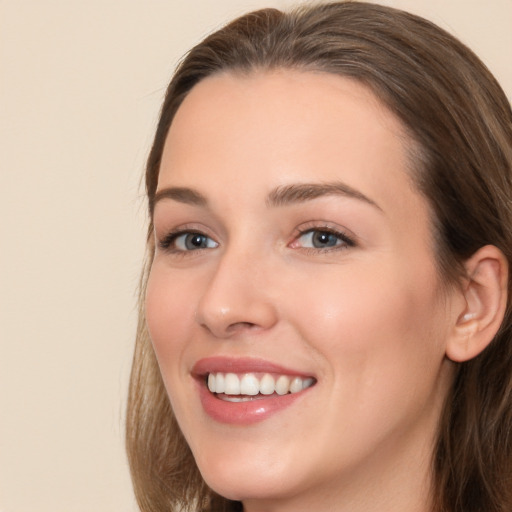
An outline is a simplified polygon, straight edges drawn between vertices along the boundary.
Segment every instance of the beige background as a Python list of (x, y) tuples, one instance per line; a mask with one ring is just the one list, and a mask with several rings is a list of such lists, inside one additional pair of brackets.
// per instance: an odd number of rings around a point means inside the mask
[[(270, 5), (284, 8), (293, 2), (280, 0), (0, 0), (0, 337), (0, 511), (5, 512), (90, 512), (135, 511), (123, 447), (123, 414), (135, 323), (135, 293), (143, 250), (144, 205), (139, 182), (165, 86), (179, 57), (196, 41), (223, 22), (247, 10)], [(512, 98), (512, 0), (390, 0), (386, 2), (430, 17), (468, 43), (486, 62)]]

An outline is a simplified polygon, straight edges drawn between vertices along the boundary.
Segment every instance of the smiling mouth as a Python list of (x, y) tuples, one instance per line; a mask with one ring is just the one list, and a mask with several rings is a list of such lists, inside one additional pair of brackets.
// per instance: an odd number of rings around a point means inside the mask
[(238, 374), (232, 373), (214, 372), (207, 375), (207, 386), (210, 392), (216, 395), (219, 399), (230, 402), (243, 402), (267, 398), (280, 396), (297, 393), (314, 385), (317, 381), (312, 377), (301, 377), (297, 376), (250, 373)]

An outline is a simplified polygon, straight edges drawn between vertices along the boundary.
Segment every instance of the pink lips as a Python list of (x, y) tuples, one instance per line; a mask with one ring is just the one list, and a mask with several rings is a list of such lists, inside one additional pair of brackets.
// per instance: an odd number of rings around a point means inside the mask
[(279, 395), (274, 394), (264, 398), (259, 397), (255, 400), (240, 402), (230, 402), (222, 400), (208, 390), (206, 383), (207, 374), (217, 372), (242, 374), (247, 373), (265, 373), (305, 377), (311, 376), (299, 371), (288, 369), (261, 359), (243, 358), (211, 357), (199, 360), (194, 366), (192, 373), (196, 379), (201, 403), (206, 413), (214, 420), (223, 423), (238, 425), (247, 425), (262, 421), (292, 405), (297, 400), (301, 398), (310, 388), (293, 394)]

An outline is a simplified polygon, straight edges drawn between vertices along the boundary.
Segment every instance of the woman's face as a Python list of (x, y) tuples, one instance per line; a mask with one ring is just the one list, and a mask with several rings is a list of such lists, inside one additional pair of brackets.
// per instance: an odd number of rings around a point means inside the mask
[(367, 504), (395, 485), (402, 494), (425, 492), (436, 423), (452, 373), (444, 352), (453, 322), (452, 293), (443, 289), (436, 271), (428, 206), (410, 180), (407, 141), (401, 125), (363, 85), (333, 75), (309, 72), (278, 71), (239, 76), (225, 73), (204, 80), (193, 89), (179, 109), (168, 134), (162, 160), (154, 216), (156, 251), (147, 288), (146, 306), (149, 331), (175, 415), (207, 483), (223, 496), (244, 501), (247, 508), (273, 510), (270, 504), (297, 501), (292, 509), (318, 509), (319, 500), (347, 500), (355, 506), (362, 490)]

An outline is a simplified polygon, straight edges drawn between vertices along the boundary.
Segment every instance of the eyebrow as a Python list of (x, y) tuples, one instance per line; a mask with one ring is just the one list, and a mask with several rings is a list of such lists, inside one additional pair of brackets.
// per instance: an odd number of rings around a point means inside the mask
[(169, 199), (186, 204), (203, 207), (207, 206), (207, 200), (205, 196), (193, 189), (185, 187), (170, 187), (157, 191), (150, 203), (150, 209), (153, 213), (156, 203), (164, 199)]
[[(324, 196), (330, 196), (334, 195), (357, 199), (366, 203), (382, 211), (382, 208), (374, 201), (359, 191), (342, 182), (330, 182), (326, 183), (305, 183), (285, 185), (276, 188), (269, 193), (266, 199), (267, 206), (272, 207), (277, 207), (309, 201)], [(205, 196), (193, 189), (186, 187), (168, 187), (156, 192), (151, 204), (151, 212), (153, 212), (156, 203), (164, 199), (170, 199), (178, 202), (195, 206), (205, 207), (209, 205)]]
[(328, 182), (326, 183), (306, 183), (286, 185), (278, 187), (269, 194), (266, 201), (268, 206), (282, 206), (309, 201), (324, 196), (329, 196), (336, 195), (356, 199), (364, 202), (382, 211), (382, 208), (374, 201), (359, 191), (342, 182)]

